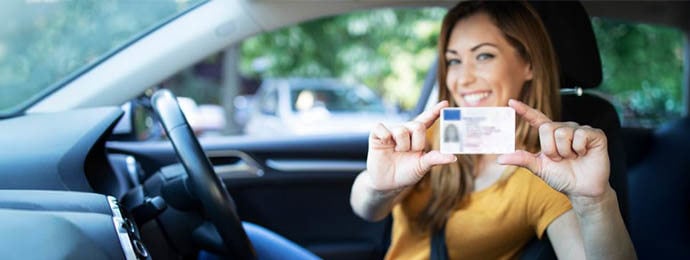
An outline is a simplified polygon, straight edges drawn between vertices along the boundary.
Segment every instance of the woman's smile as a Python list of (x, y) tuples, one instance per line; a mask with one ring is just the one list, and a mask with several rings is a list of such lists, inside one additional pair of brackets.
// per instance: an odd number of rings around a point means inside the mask
[(464, 104), (462, 105), (469, 106), (479, 106), (491, 96), (492, 92), (491, 90), (477, 90), (479, 91), (474, 91), (463, 93), (459, 93), (462, 98)]

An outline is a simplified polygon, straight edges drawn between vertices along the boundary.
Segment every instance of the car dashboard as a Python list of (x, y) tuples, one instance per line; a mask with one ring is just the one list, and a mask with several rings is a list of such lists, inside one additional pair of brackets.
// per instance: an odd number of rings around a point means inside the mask
[(63, 112), (25, 115), (0, 121), (0, 161), (0, 240), (0, 254), (10, 259), (78, 258), (83, 259), (146, 259), (150, 257), (142, 242), (136, 225), (116, 199), (132, 187), (125, 185), (127, 176), (119, 176), (113, 171), (106, 150), (105, 142), (123, 112), (117, 107), (83, 109)]

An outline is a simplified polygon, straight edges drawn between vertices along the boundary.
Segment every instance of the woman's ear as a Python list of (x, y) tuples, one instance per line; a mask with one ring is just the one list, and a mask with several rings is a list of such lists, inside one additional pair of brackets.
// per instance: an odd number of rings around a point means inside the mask
[(533, 72), (532, 65), (528, 63), (527, 63), (525, 67), (524, 75), (525, 77), (525, 81), (531, 81), (533, 78)]

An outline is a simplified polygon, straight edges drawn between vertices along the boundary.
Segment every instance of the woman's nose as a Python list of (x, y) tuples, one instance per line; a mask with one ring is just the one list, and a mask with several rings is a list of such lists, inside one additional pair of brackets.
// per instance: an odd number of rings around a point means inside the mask
[(476, 80), (474, 72), (475, 72), (473, 66), (469, 64), (468, 64), (464, 66), (460, 66), (457, 81), (458, 86), (462, 87), (466, 87), (472, 84)]

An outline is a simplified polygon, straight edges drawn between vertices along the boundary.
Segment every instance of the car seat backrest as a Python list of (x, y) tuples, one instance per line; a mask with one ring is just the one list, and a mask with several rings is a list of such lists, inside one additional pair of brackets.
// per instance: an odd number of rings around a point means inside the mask
[(649, 139), (642, 138), (638, 143), (649, 147), (647, 152), (642, 154), (636, 163), (630, 165), (629, 178), (630, 201), (635, 202), (630, 205), (629, 230), (639, 258), (644, 259), (690, 259), (690, 118), (685, 118), (667, 123), (654, 132)]
[[(604, 130), (609, 140), (609, 155), (611, 162), (611, 174), (610, 183), (617, 192), (622, 209), (627, 208), (627, 180), (625, 176), (625, 157), (620, 127), (620, 121), (613, 105), (605, 99), (584, 89), (591, 89), (600, 85), (602, 78), (602, 67), (596, 40), (591, 24), (589, 16), (581, 3), (575, 1), (559, 2), (537, 1), (531, 3), (542, 19), (549, 34), (558, 58), (561, 72), (562, 88), (562, 121), (573, 121), (583, 125), (588, 125)], [(626, 216), (626, 210), (621, 212)]]
[[(623, 127), (621, 130), (623, 135), (624, 145), (626, 156), (626, 167), (628, 170), (628, 172), (647, 156), (652, 146), (654, 139), (654, 130), (649, 128)], [(628, 176), (628, 181), (630, 181), (630, 176)]]
[(575, 87), (588, 88), (595, 88), (601, 83), (603, 74), (600, 56), (595, 36), (591, 25), (590, 18), (586, 11), (580, 2), (576, 1), (531, 1), (530, 3), (540, 16), (546, 28), (555, 51), (558, 57), (561, 73), (562, 87), (569, 88)]
[[(530, 2), (541, 18), (548, 32), (557, 55), (559, 62), (561, 78), (562, 97), (562, 121), (571, 121), (601, 129), (606, 133), (608, 140), (609, 155), (611, 163), (611, 173), (609, 181), (617, 193), (623, 216), (627, 218), (627, 182), (625, 164), (625, 152), (620, 131), (620, 122), (617, 114), (610, 102), (596, 95), (583, 90), (597, 87), (602, 81), (602, 67), (596, 40), (591, 24), (589, 16), (581, 3), (573, 1), (563, 2), (534, 1)], [(521, 259), (556, 259), (552, 247), (545, 241), (539, 242), (534, 241), (527, 245)]]

